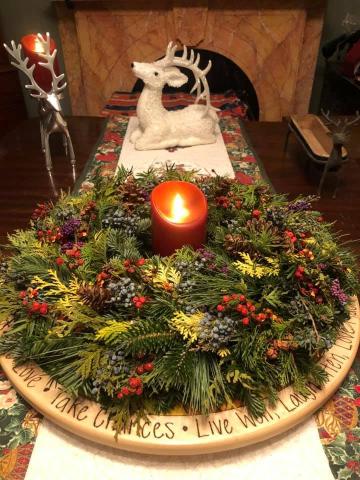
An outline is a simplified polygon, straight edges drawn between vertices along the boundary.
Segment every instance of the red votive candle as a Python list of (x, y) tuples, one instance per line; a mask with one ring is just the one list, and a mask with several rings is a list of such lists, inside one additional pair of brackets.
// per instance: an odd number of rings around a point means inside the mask
[(171, 255), (176, 250), (186, 245), (190, 245), (195, 249), (200, 247), (204, 244), (206, 237), (207, 203), (206, 197), (200, 189), (195, 185), (191, 183), (180, 181), (168, 181), (161, 184), (154, 188), (151, 194), (152, 228), (152, 244), (154, 253), (164, 256)]
[[(44, 48), (42, 44), (36, 34), (29, 34), (22, 37), (21, 42), (22, 48), (24, 52), (24, 56), (29, 58), (28, 66), (35, 64), (34, 74), (34, 78), (37, 83), (43, 90), (47, 92), (51, 91), (52, 85), (52, 76), (49, 70), (37, 64), (40, 62), (44, 62), (44, 59), (38, 54), (45, 53)], [(50, 54), (56, 49), (56, 45), (53, 39), (50, 37)], [(57, 58), (55, 58), (54, 65), (54, 70), (57, 76), (59, 73), (59, 68)], [(42, 36), (46, 39), (46, 34)]]

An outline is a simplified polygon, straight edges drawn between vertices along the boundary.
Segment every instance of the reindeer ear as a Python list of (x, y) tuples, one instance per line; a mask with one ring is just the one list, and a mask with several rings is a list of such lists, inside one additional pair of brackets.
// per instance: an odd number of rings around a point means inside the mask
[(188, 77), (182, 73), (179, 69), (175, 67), (171, 67), (171, 68), (166, 69), (166, 82), (169, 86), (173, 87), (178, 88), (185, 84), (188, 80)]

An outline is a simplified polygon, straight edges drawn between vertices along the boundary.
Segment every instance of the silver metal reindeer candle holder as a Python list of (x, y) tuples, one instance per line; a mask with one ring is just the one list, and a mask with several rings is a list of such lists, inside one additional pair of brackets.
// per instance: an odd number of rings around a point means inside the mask
[(51, 90), (48, 92), (39, 86), (34, 77), (35, 63), (28, 67), (29, 58), (22, 59), (22, 48), (21, 44), (16, 45), (14, 41), (11, 41), (11, 47), (4, 44), (5, 49), (14, 60), (10, 63), (25, 74), (31, 83), (24, 86), (29, 90), (32, 97), (38, 100), (39, 108), (40, 126), (40, 130), (42, 149), (45, 155), (46, 167), (49, 172), (52, 170), (52, 164), (49, 140), (51, 134), (57, 132), (61, 133), (63, 137), (63, 143), (66, 155), (69, 155), (71, 164), (73, 168), (73, 173), (75, 170), (75, 155), (67, 124), (62, 114), (60, 101), (62, 97), (62, 92), (66, 87), (67, 83), (64, 80), (65, 74), (56, 75), (54, 67), (54, 62), (57, 52), (55, 48), (51, 54), (50, 47), (50, 36), (48, 32), (45, 37), (41, 34), (36, 34), (42, 51), (37, 53), (44, 61), (37, 64), (51, 72)]

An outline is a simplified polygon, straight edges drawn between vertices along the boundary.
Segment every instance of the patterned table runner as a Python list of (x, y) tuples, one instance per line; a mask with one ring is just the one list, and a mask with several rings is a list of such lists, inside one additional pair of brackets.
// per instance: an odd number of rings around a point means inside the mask
[[(315, 415), (319, 430), (319, 434), (335, 478), (355, 480), (360, 478), (360, 422), (359, 418), (360, 404), (360, 359), (359, 354), (346, 380), (335, 396)], [(25, 475), (32, 451), (40, 418), (36, 412), (27, 406), (25, 402), (18, 397), (4, 375), (0, 372), (0, 480), (23, 480)], [(256, 179), (267, 178), (261, 163), (252, 149), (243, 127), (235, 117), (222, 117), (220, 124), (226, 148), (237, 178), (244, 184), (250, 184)], [(85, 179), (90, 181), (95, 170), (100, 168), (102, 175), (113, 175), (116, 168), (129, 118), (113, 116), (108, 121), (103, 135), (78, 184)]]

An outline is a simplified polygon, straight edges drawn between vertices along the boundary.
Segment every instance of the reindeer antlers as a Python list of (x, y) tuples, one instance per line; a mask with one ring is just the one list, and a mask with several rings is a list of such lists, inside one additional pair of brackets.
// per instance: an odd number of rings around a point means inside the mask
[(63, 85), (59, 86), (60, 82), (65, 78), (65, 74), (61, 74), (57, 76), (54, 70), (54, 62), (57, 52), (57, 48), (50, 54), (50, 35), (48, 31), (46, 34), (46, 38), (40, 33), (37, 34), (38, 39), (44, 49), (44, 53), (38, 53), (46, 62), (39, 62), (39, 65), (49, 70), (52, 76), (52, 93), (57, 94), (64, 90), (67, 84), (65, 81)]
[[(206, 75), (211, 68), (212, 64), (211, 59), (205, 69), (201, 70), (198, 65), (200, 61), (200, 54), (195, 55), (194, 50), (190, 48), (190, 55), (188, 59), (188, 50), (186, 46), (184, 46), (182, 57), (176, 57), (175, 53), (178, 46), (171, 41), (168, 45), (165, 57), (155, 63), (158, 65), (163, 67), (176, 66), (187, 68), (193, 72), (195, 79), (195, 83), (190, 93), (197, 91), (197, 95), (195, 103), (197, 103), (204, 98), (206, 101), (206, 112), (210, 107), (210, 95), (208, 83), (206, 77)], [(204, 90), (200, 90), (202, 86)]]
[(355, 119), (351, 120), (350, 121), (347, 117), (343, 120), (340, 119), (336, 121), (330, 117), (330, 109), (326, 112), (322, 109), (321, 108), (321, 112), (324, 117), (328, 122), (330, 124), (341, 130), (343, 132), (345, 132), (347, 128), (355, 124), (359, 121), (360, 121), (360, 112), (356, 110), (356, 115)]
[(31, 96), (35, 98), (43, 98), (47, 95), (45, 91), (38, 85), (33, 76), (33, 72), (35, 68), (35, 63), (30, 67), (27, 66), (29, 60), (27, 56), (23, 61), (22, 56), (22, 48), (21, 44), (16, 45), (14, 41), (11, 41), (11, 48), (4, 43), (4, 46), (9, 55), (16, 59), (10, 63), (21, 71), (27, 76), (31, 83), (24, 86), (26, 87), (24, 88), (39, 92), (37, 93), (30, 93)]
[[(21, 44), (16, 45), (14, 41), (11, 41), (11, 48), (4, 43), (4, 46), (9, 55), (15, 59), (15, 61), (11, 61), (11, 64), (23, 72), (27, 76), (31, 83), (26, 85), (25, 88), (36, 92), (38, 93), (30, 93), (31, 96), (35, 98), (44, 98), (47, 96), (47, 92), (41, 88), (35, 80), (33, 75), (36, 64), (31, 65), (33, 66), (28, 67), (29, 58), (22, 59), (22, 48)], [(44, 68), (48, 69), (50, 71), (52, 78), (52, 93), (59, 94), (66, 86), (66, 82), (59, 86), (60, 82), (64, 79), (65, 74), (56, 75), (54, 68), (54, 62), (57, 52), (56, 48), (51, 54), (50, 51), (50, 35), (47, 31), (46, 37), (39, 33), (37, 35), (38, 40), (43, 48), (44, 52), (43, 53), (39, 52), (38, 55), (46, 61), (37, 63)]]

